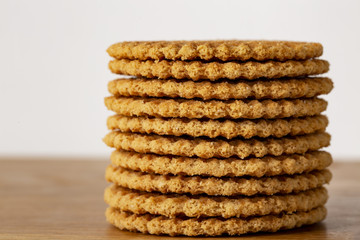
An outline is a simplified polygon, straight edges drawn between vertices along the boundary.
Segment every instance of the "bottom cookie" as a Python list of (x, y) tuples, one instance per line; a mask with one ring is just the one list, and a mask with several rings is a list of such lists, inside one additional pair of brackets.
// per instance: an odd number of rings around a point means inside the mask
[(326, 216), (326, 208), (321, 206), (306, 212), (297, 212), (292, 214), (270, 215), (260, 217), (244, 218), (231, 218), (227, 219), (221, 218), (182, 218), (178, 217), (172, 218), (168, 218), (163, 216), (147, 214), (141, 215), (127, 212), (123, 212), (111, 207), (106, 210), (106, 215), (107, 221), (122, 230), (137, 231), (139, 232), (160, 235), (164, 234), (174, 236), (178, 235), (197, 236), (201, 235), (214, 236), (226, 234), (229, 235), (240, 235), (248, 233), (263, 232), (274, 232), (279, 230), (296, 228), (305, 225), (313, 224), (322, 221)]

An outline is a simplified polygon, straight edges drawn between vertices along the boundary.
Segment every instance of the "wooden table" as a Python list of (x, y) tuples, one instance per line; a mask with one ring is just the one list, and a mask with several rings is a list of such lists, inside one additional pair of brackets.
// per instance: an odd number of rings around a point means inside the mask
[[(119, 230), (107, 223), (104, 216), (105, 204), (103, 200), (103, 191), (107, 184), (104, 179), (104, 170), (108, 163), (105, 159), (96, 159), (100, 161), (77, 159), (48, 159), (49, 161), (34, 159), (25, 160), (12, 158), (0, 158), (0, 239), (110, 239), (183, 239), (183, 237), (172, 238), (165, 236), (151, 236)], [(360, 239), (360, 163), (336, 163), (331, 166), (334, 176), (329, 188), (330, 194), (330, 199), (328, 203), (328, 217), (324, 222), (294, 230), (283, 231), (273, 234), (256, 234), (248, 235), (241, 238), (264, 239)]]

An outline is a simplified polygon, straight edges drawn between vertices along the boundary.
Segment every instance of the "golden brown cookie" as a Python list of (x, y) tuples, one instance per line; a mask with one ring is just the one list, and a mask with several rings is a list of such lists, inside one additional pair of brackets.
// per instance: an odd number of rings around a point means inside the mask
[(109, 62), (109, 67), (112, 72), (117, 74), (130, 75), (140, 77), (166, 79), (170, 78), (181, 79), (188, 79), (197, 80), (206, 79), (215, 81), (221, 79), (246, 79), (251, 80), (261, 78), (271, 78), (292, 77), (296, 77), (326, 73), (329, 69), (329, 65), (328, 61), (315, 59), (302, 61), (296, 61), (290, 60), (283, 62), (270, 61), (264, 62), (255, 62), (251, 61), (247, 62), (205, 62), (195, 61), (191, 62), (177, 61), (165, 61), (167, 60), (157, 61), (150, 60), (144, 61), (123, 59), (121, 60), (113, 60)]
[(173, 118), (160, 118), (138, 117), (131, 117), (117, 115), (108, 117), (107, 125), (110, 130), (119, 130), (122, 132), (128, 132), (179, 136), (186, 135), (194, 137), (206, 136), (211, 138), (222, 137), (229, 139), (236, 137), (250, 138), (256, 136), (265, 138), (270, 136), (277, 137), (301, 135), (313, 133), (319, 131), (323, 131), (327, 128), (328, 121), (327, 117), (323, 115), (319, 115), (311, 117), (299, 118), (291, 118), (268, 120), (261, 119), (251, 120), (203, 120), (195, 119)]
[(189, 99), (196, 98), (200, 98), (205, 100), (212, 99), (228, 100), (231, 99), (272, 99), (295, 98), (310, 98), (323, 94), (327, 94), (333, 89), (333, 82), (328, 78), (305, 78), (289, 79), (261, 80), (247, 81), (243, 80), (223, 81), (216, 82), (206, 81), (195, 81), (170, 79), (166, 80), (138, 78), (124, 78), (108, 82), (108, 88), (109, 92), (117, 97), (123, 96), (158, 97), (183, 98)]
[(108, 146), (129, 151), (133, 151), (141, 153), (153, 153), (163, 155), (168, 155), (186, 156), (190, 157), (197, 156), (203, 158), (213, 158), (211, 157), (227, 158), (233, 156), (237, 156), (242, 159), (250, 156), (261, 157), (268, 155), (278, 156), (283, 154), (304, 153), (308, 151), (315, 150), (328, 146), (330, 142), (330, 134), (322, 132), (300, 136), (292, 137), (257, 139), (250, 139), (246, 140), (240, 139), (227, 140), (200, 138), (191, 138), (151, 135), (146, 135), (130, 133), (123, 133), (118, 131), (114, 131), (109, 133), (105, 136), (104, 141)]
[(208, 159), (171, 156), (163, 156), (152, 154), (144, 154), (119, 150), (115, 150), (111, 155), (111, 161), (113, 165), (137, 171), (167, 175), (167, 174), (192, 176), (196, 175), (220, 177), (251, 176), (257, 177), (281, 175), (290, 175), (317, 170), (322, 170), (329, 166), (332, 162), (332, 158), (329, 153), (322, 151), (314, 151), (303, 154), (282, 155), (277, 157), (271, 156), (260, 158), (251, 158), (242, 160), (238, 158), (217, 159), (215, 158)]
[(263, 232), (274, 232), (279, 230), (290, 229), (316, 223), (322, 221), (326, 216), (327, 212), (325, 207), (322, 206), (306, 212), (299, 211), (291, 214), (269, 215), (257, 217), (245, 218), (231, 218), (227, 219), (219, 218), (189, 218), (181, 217), (169, 218), (162, 216), (148, 214), (140, 215), (127, 212), (123, 212), (111, 207), (106, 210), (106, 215), (107, 221), (122, 230), (134, 231), (159, 235), (167, 234), (173, 236), (180, 235), (195, 236), (204, 235), (208, 236), (227, 235), (240, 235), (248, 233)]
[(162, 215), (168, 217), (184, 216), (191, 217), (221, 217), (226, 218), (235, 217), (239, 217), (243, 218), (251, 216), (259, 216), (272, 214), (275, 215), (282, 213), (291, 213), (299, 211), (308, 211), (314, 208), (324, 205), (328, 199), (328, 195), (326, 189), (322, 187), (297, 193), (282, 195), (263, 196), (253, 197), (221, 197), (171, 194), (151, 193), (132, 190), (114, 185), (105, 189), (104, 199), (107, 204), (122, 211), (140, 214), (147, 214)]
[(262, 61), (272, 59), (282, 61), (292, 59), (302, 60), (321, 56), (323, 49), (321, 43), (303, 42), (279, 41), (231, 40), (215, 40), (211, 41), (149, 41), (127, 42), (122, 42), (114, 44), (107, 49), (108, 54), (112, 57), (119, 59), (131, 59), (146, 60), (151, 59), (160, 60), (164, 59), (177, 60), (220, 60), (224, 61), (237, 60), (243, 61), (250, 60), (255, 60)]
[(230, 196), (242, 195), (251, 196), (257, 194), (272, 195), (278, 193), (284, 194), (302, 191), (319, 187), (327, 183), (331, 180), (331, 174), (328, 169), (306, 173), (293, 175), (281, 175), (269, 177), (256, 178), (238, 177), (234, 177), (230, 178), (226, 177), (221, 178), (200, 176), (185, 176), (161, 175), (135, 171), (109, 165), (106, 171), (106, 180), (120, 186), (141, 191), (168, 193), (177, 193), (181, 194), (185, 193), (196, 194), (200, 194)]
[(319, 222), (325, 219), (327, 211), (325, 207), (321, 206), (306, 212), (301, 211), (291, 214), (269, 215), (257, 217), (245, 218), (191, 218), (181, 217), (169, 218), (162, 216), (147, 214), (141, 215), (128, 212), (123, 212), (111, 207), (106, 210), (106, 217), (107, 221), (122, 230), (127, 230), (131, 231), (161, 235), (165, 234), (173, 236), (180, 235), (195, 236), (206, 235), (204, 236), (232, 235), (240, 235), (248, 233), (263, 232), (274, 232), (281, 230), (295, 228)]
[(223, 118), (230, 118), (234, 119), (241, 118), (253, 119), (260, 118), (264, 118), (268, 119), (273, 118), (298, 117), (317, 115), (326, 110), (328, 104), (325, 100), (317, 98), (304, 99), (280, 100), (229, 100), (225, 101), (215, 100), (202, 101), (196, 100), (174, 99), (150, 98), (144, 98), (122, 97), (118, 98), (111, 96), (105, 98), (105, 104), (108, 109), (124, 116), (144, 116), (167, 117), (202, 118), (208, 118), (212, 119)]

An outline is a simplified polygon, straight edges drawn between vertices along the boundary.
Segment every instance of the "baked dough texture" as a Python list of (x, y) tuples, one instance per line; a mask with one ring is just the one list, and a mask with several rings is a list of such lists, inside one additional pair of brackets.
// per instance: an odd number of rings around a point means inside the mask
[(230, 218), (226, 219), (220, 218), (183, 218), (177, 217), (173, 218), (169, 218), (162, 216), (147, 214), (142, 215), (128, 212), (123, 212), (111, 207), (106, 210), (106, 215), (107, 221), (122, 230), (126, 230), (159, 235), (166, 234), (172, 236), (180, 235), (193, 236), (206, 235), (204, 236), (232, 235), (240, 235), (248, 233), (263, 232), (275, 232), (279, 230), (296, 228), (305, 225), (313, 224), (322, 221), (326, 216), (327, 212), (325, 207), (321, 206), (306, 212), (299, 211), (291, 214), (269, 215), (250, 218)]
[(159, 79), (133, 78), (125, 78), (113, 80), (108, 83), (108, 89), (111, 94), (117, 97), (125, 96), (128, 97), (155, 97), (184, 98), (188, 99), (199, 98), (204, 100), (215, 99), (223, 100), (236, 99), (273, 99), (296, 98), (311, 98), (323, 94), (327, 94), (333, 89), (333, 83), (330, 78), (322, 77), (317, 77), (311, 78), (307, 77), (305, 78), (275, 79), (273, 80), (252, 80), (254, 81), (239, 80), (227, 81), (227, 80), (212, 82), (207, 80), (201, 81), (183, 80), (169, 79), (165, 80)]
[(332, 157), (328, 152), (322, 151), (311, 151), (304, 154), (295, 154), (276, 156), (268, 156), (261, 158), (250, 158), (246, 159), (232, 158), (219, 159), (215, 158), (206, 159), (194, 157), (186, 157), (172, 156), (168, 155), (164, 156), (153, 154), (145, 154), (120, 150), (115, 150), (111, 155), (111, 163), (116, 166), (137, 171), (166, 175), (170, 174), (174, 175), (201, 176), (228, 177), (250, 176), (257, 177), (283, 175), (290, 175), (324, 169), (332, 163)]
[(184, 176), (160, 175), (135, 171), (109, 165), (106, 171), (106, 180), (120, 186), (141, 191), (153, 192), (186, 194), (187, 193), (195, 195), (200, 194), (204, 194), (216, 196), (235, 196), (239, 195), (252, 196), (258, 194), (266, 195), (281, 194), (303, 191), (319, 187), (330, 182), (332, 176), (330, 171), (326, 169), (312, 172), (294, 175), (280, 175), (271, 177), (253, 178), (240, 177), (224, 178), (197, 176)]
[(298, 77), (321, 74), (328, 72), (329, 68), (329, 63), (325, 60), (314, 59), (299, 61), (290, 60), (283, 62), (272, 61), (260, 62), (249, 61), (247, 62), (210, 62), (192, 61), (188, 62), (182, 61), (169, 61), (165, 60), (157, 61), (149, 60), (145, 61), (121, 59), (122, 60), (111, 60), (109, 63), (109, 67), (112, 72), (117, 74), (137, 76), (138, 77), (154, 78), (167, 79), (171, 78), (180, 79), (191, 79), (195, 81), (205, 79), (213, 81), (224, 79), (232, 80), (237, 79), (245, 79), (252, 80), (260, 78), (268, 78), (270, 79), (286, 77)]
[(229, 139), (236, 137), (243, 137), (247, 139), (254, 137), (282, 137), (288, 135), (292, 136), (308, 134), (320, 131), (325, 131), (328, 124), (328, 120), (326, 116), (322, 115), (318, 115), (313, 117), (277, 119), (271, 120), (260, 119), (256, 120), (202, 120), (194, 119), (172, 118), (131, 117), (115, 115), (108, 118), (107, 125), (110, 130), (119, 130), (123, 132), (145, 133), (149, 134), (168, 135), (179, 136), (186, 135), (196, 137), (206, 136), (211, 138), (222, 137)]
[(110, 206), (126, 212), (130, 212), (138, 214), (147, 214), (160, 215), (173, 218), (179, 216), (194, 217), (198, 218), (203, 217), (222, 217), (224, 218), (239, 217), (243, 218), (252, 216), (275, 215), (283, 213), (292, 213), (300, 211), (307, 211), (325, 204), (328, 198), (327, 190), (323, 187), (292, 194), (250, 197), (218, 197), (199, 195), (188, 195), (152, 193), (137, 191), (113, 185), (105, 190), (104, 200)]
[(310, 116), (317, 115), (326, 110), (327, 106), (327, 102), (321, 98), (299, 99), (295, 99), (289, 100), (285, 99), (277, 100), (230, 100), (226, 101), (214, 100), (207, 101), (178, 99), (148, 98), (121, 97), (117, 98), (113, 96), (105, 97), (105, 104), (108, 109), (124, 116), (146, 116), (184, 118), (205, 118), (216, 119), (220, 118), (237, 119), (255, 119), (259, 118), (270, 119), (275, 118), (298, 117)]
[(323, 48), (320, 43), (304, 42), (278, 41), (260, 41), (220, 40), (214, 40), (212, 41), (148, 41), (126, 42), (122, 42), (111, 45), (107, 50), (108, 54), (112, 57), (119, 59), (133, 59), (146, 60), (150, 59), (159, 60), (165, 59), (174, 60), (217, 60), (226, 61), (237, 60), (241, 61), (254, 60), (262, 61), (272, 59), (282, 61), (291, 59), (302, 60), (322, 56)]
[(258, 139), (254, 138), (245, 140), (241, 139), (224, 140), (220, 139), (192, 138), (166, 136), (138, 134), (132, 133), (123, 133), (118, 131), (114, 131), (107, 134), (103, 140), (108, 146), (113, 148), (142, 153), (153, 153), (161, 155), (172, 155), (192, 157), (197, 156), (203, 158), (211, 158), (215, 157), (222, 158), (226, 158), (236, 156), (242, 159), (253, 156), (258, 157), (262, 157), (267, 155), (278, 156), (284, 154), (305, 153), (309, 151), (317, 150), (330, 144), (330, 134), (322, 132), (299, 136), (291, 137)]

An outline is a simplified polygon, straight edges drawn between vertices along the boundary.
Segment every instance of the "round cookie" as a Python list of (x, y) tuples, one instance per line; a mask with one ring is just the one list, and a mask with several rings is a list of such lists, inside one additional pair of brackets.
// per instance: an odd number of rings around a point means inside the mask
[(166, 80), (156, 79), (134, 78), (126, 78), (113, 80), (108, 83), (108, 89), (111, 94), (117, 97), (124, 96), (157, 97), (184, 98), (188, 99), (199, 98), (204, 100), (213, 99), (227, 100), (232, 99), (273, 99), (296, 98), (311, 98), (323, 94), (327, 94), (333, 89), (333, 82), (328, 78), (322, 78), (305, 78), (289, 79), (261, 80), (247, 81), (241, 80), (212, 82), (210, 81), (198, 81), (170, 79)]
[(124, 116), (144, 116), (188, 118), (208, 118), (212, 119), (223, 118), (229, 118), (234, 119), (243, 118), (252, 119), (263, 118), (268, 119), (275, 118), (296, 117), (311, 116), (319, 114), (327, 109), (327, 101), (317, 98), (304, 99), (280, 100), (230, 100), (226, 101), (214, 100), (205, 101), (178, 99), (144, 98), (122, 97), (118, 98), (111, 96), (105, 98), (105, 104), (108, 109)]
[(237, 158), (219, 159), (214, 158), (208, 159), (171, 156), (163, 156), (152, 154), (144, 154), (119, 150), (115, 150), (111, 155), (111, 163), (115, 166), (137, 171), (166, 175), (170, 174), (175, 175), (182, 175), (193, 176), (195, 175), (221, 177), (231, 177), (250, 176), (257, 177), (281, 175), (290, 175), (324, 169), (332, 163), (332, 158), (329, 153), (322, 151), (314, 151), (303, 154), (297, 154), (277, 156), (268, 156), (261, 158), (251, 158), (242, 160)]
[(243, 61), (252, 60), (262, 61), (272, 59), (282, 61), (291, 59), (302, 60), (321, 56), (323, 49), (321, 43), (305, 42), (279, 41), (233, 40), (214, 40), (212, 41), (148, 41), (126, 42), (122, 42), (111, 45), (107, 50), (108, 54), (112, 57), (119, 59), (131, 59), (146, 60), (150, 59), (159, 60), (165, 59), (176, 60), (220, 60), (224, 61), (237, 60)]
[(263, 232), (274, 232), (280, 230), (296, 228), (305, 225), (313, 224), (322, 221), (326, 216), (327, 212), (325, 207), (322, 206), (306, 212), (297, 212), (292, 214), (270, 215), (243, 219), (241, 218), (232, 218), (228, 219), (218, 218), (183, 218), (179, 217), (173, 218), (169, 218), (162, 216), (148, 214), (140, 215), (127, 212), (123, 212), (111, 207), (106, 210), (106, 215), (107, 221), (122, 230), (134, 231), (159, 235), (167, 234), (173, 236), (180, 235), (195, 236), (206, 235), (204, 236), (231, 235), (240, 235), (248, 233)]
[(105, 190), (104, 199), (107, 204), (122, 211), (138, 214), (148, 214), (160, 215), (168, 217), (184, 216), (189, 217), (220, 217), (227, 218), (234, 217), (243, 218), (253, 216), (274, 215), (282, 213), (291, 213), (301, 211), (308, 211), (314, 208), (324, 205), (328, 199), (328, 195), (326, 189), (322, 187), (297, 193), (282, 195), (263, 196), (253, 197), (229, 197), (197, 196), (173, 194), (167, 194), (142, 192), (113, 185)]
[(186, 135), (194, 137), (206, 136), (211, 138), (222, 137), (229, 139), (236, 137), (243, 137), (247, 139), (256, 136), (264, 138), (269, 136), (276, 137), (282, 137), (288, 135), (292, 136), (308, 134), (320, 131), (325, 131), (328, 124), (328, 120), (326, 116), (320, 115), (302, 118), (291, 118), (268, 120), (261, 119), (253, 120), (204, 120), (194, 119), (172, 118), (131, 117), (116, 115), (108, 117), (107, 125), (110, 130), (119, 130), (123, 132), (145, 133), (149, 134), (168, 135), (179, 136)]
[(194, 195), (199, 194), (230, 196), (242, 195), (251, 196), (256, 194), (271, 195), (278, 193), (285, 194), (295, 192), (303, 191), (319, 187), (327, 183), (331, 180), (331, 173), (328, 169), (295, 175), (282, 175), (269, 177), (255, 178), (234, 177), (230, 178), (226, 177), (222, 178), (199, 176), (184, 176), (160, 175), (130, 170), (110, 165), (106, 171), (106, 180), (120, 186), (141, 191), (168, 193), (180, 193), (178, 194), (189, 193)]
[(278, 156), (283, 154), (304, 153), (308, 151), (317, 150), (330, 144), (330, 135), (323, 132), (293, 137), (274, 138), (238, 140), (240, 139), (229, 140), (198, 138), (189, 138), (168, 136), (150, 135), (146, 135), (131, 133), (123, 133), (118, 131), (114, 131), (107, 134), (103, 140), (109, 147), (142, 153), (153, 153), (163, 155), (169, 155), (186, 156), (190, 157), (197, 156), (203, 158), (210, 158), (214, 157), (225, 158), (236, 156), (242, 159), (250, 156), (261, 157), (268, 155)]
[(329, 70), (329, 65), (328, 61), (315, 59), (302, 61), (296, 61), (290, 60), (283, 62), (268, 61), (266, 62), (255, 62), (251, 61), (247, 62), (206, 62), (194, 61), (190, 62), (178, 61), (165, 61), (167, 60), (157, 61), (149, 60), (145, 61), (121, 59), (122, 60), (113, 60), (109, 62), (109, 67), (112, 72), (117, 74), (137, 76), (138, 77), (155, 78), (166, 79), (170, 78), (181, 79), (191, 79), (195, 81), (203, 79), (207, 79), (213, 81), (226, 78), (231, 80), (236, 79), (246, 79), (251, 80), (261, 78), (301, 77), (302, 76), (313, 75), (325, 73)]

